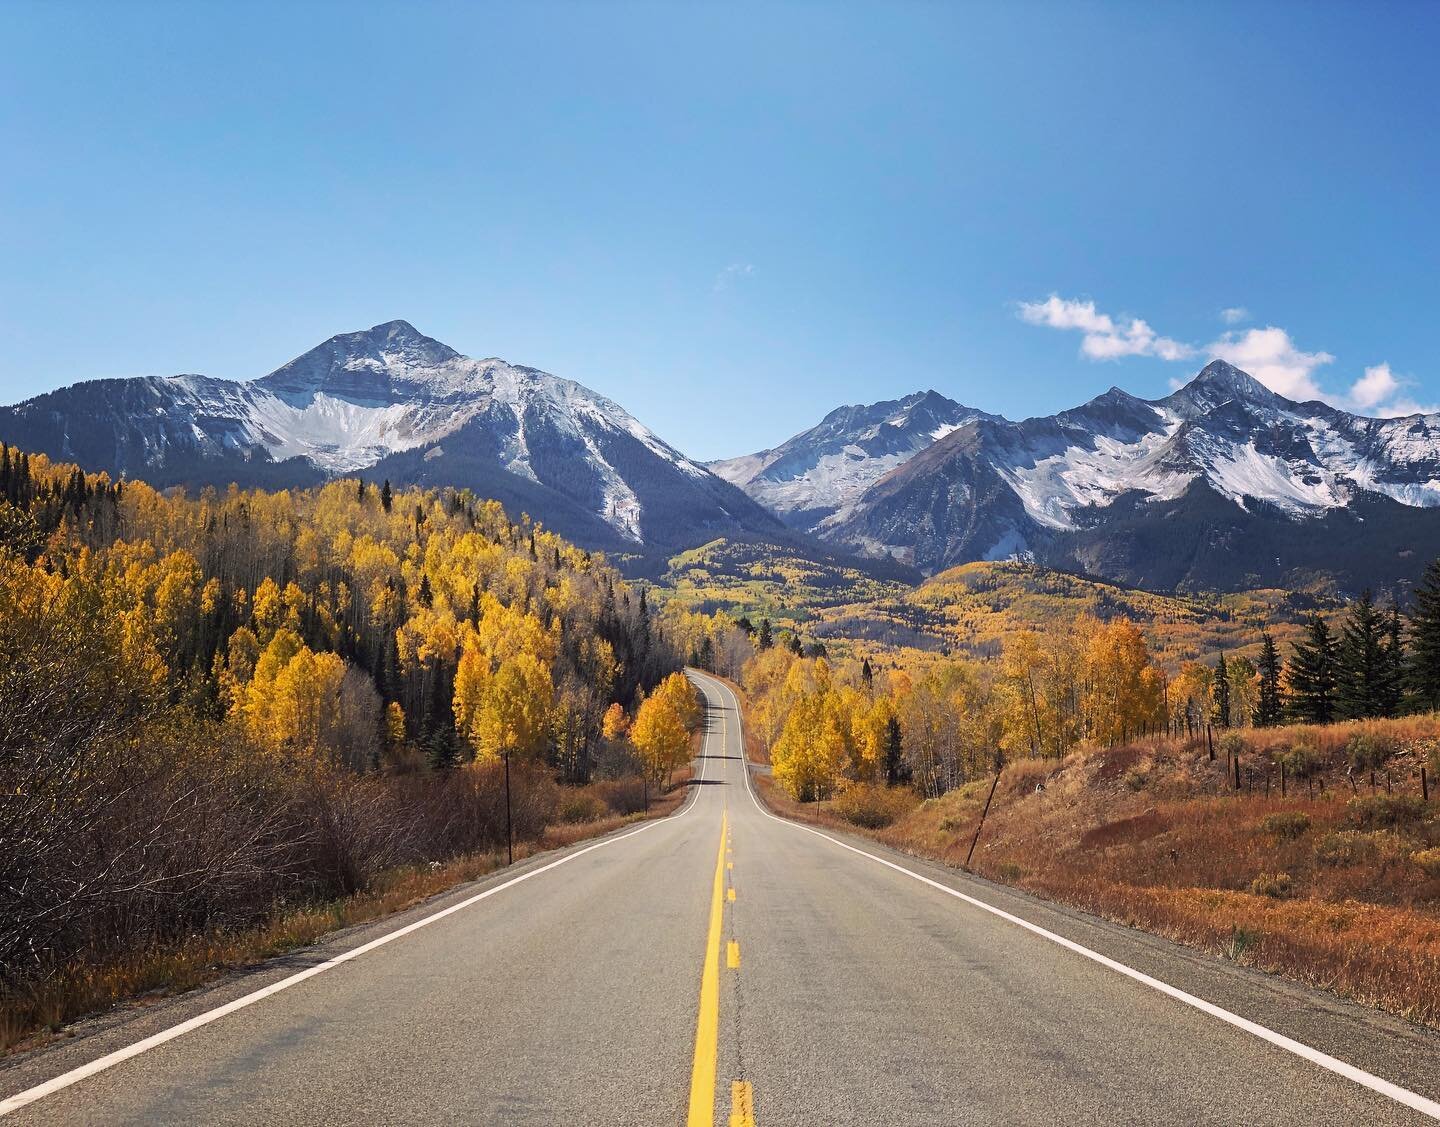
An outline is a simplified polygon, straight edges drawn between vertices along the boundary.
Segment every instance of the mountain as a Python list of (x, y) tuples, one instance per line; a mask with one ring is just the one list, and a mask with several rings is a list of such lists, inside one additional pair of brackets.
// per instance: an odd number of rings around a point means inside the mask
[(1326, 576), (1351, 587), (1411, 582), (1440, 547), (1440, 415), (1373, 420), (1317, 402), (1296, 403), (1278, 395), (1232, 365), (1215, 360), (1181, 389), (1160, 400), (1144, 400), (1115, 388), (1076, 409), (1016, 422), (986, 416), (968, 421), (891, 470), (817, 529), (827, 539), (874, 555), (891, 555), (928, 573), (968, 561), (1019, 558), (1158, 590), (1298, 585)]
[(498, 359), (471, 360), (400, 320), (336, 336), (259, 380), (238, 382), (197, 375), (96, 380), (61, 389), (0, 410), (0, 440), (93, 469), (142, 478), (158, 486), (302, 486), (361, 472), (376, 480), (473, 488), (588, 546), (624, 551), (680, 549), (723, 535), (782, 531), (780, 522), (739, 490), (669, 446), (614, 402), (574, 382)]
[(772, 449), (740, 457), (709, 463), (710, 470), (741, 488), (795, 529), (818, 532), (847, 518), (851, 507), (870, 486), (920, 451), (964, 425), (977, 420), (998, 418), (954, 402), (932, 390), (912, 394), (902, 399), (840, 407), (824, 417), (821, 422)]

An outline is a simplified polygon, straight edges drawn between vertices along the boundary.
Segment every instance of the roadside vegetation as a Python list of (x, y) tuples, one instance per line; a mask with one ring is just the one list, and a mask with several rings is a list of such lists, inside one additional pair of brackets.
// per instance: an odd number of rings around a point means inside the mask
[(758, 780), (766, 801), (790, 816), (850, 828), (917, 855), (963, 866), (980, 830), (971, 865), (981, 875), (1440, 1026), (1440, 717), (1433, 712), (1440, 662), (1440, 572), (1433, 567), (1407, 616), (1364, 595), (1335, 622), (1314, 614), (1284, 651), (1267, 631), (1254, 641), (1255, 660), (1217, 653), (1212, 662), (1165, 666), (1151, 653), (1144, 630), (1127, 619), (1080, 618), (1064, 629), (1020, 633), (990, 660), (949, 657), (913, 663), (832, 657), (790, 636), (759, 650), (742, 672), (753, 757), (774, 770)]
[(351, 479), (308, 491), (159, 492), (0, 447), (0, 919), (0, 1042), (7, 1043), (136, 991), (187, 985), (201, 968), (266, 953), (427, 894), (494, 865), (512, 832), (523, 853), (624, 824), (682, 780), (700, 713), (666, 625), (605, 561), (462, 491), (398, 491)]

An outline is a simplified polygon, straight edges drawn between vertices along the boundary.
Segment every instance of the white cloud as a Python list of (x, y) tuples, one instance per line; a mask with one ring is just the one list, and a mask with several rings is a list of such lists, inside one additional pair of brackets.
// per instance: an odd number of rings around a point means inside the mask
[[(1243, 370), (1276, 393), (1296, 401), (1321, 400), (1341, 408), (1375, 417), (1395, 417), (1419, 413), (1440, 413), (1440, 406), (1423, 405), (1407, 393), (1415, 382), (1395, 374), (1388, 363), (1373, 364), (1342, 393), (1326, 392), (1317, 378), (1318, 371), (1336, 360), (1330, 352), (1301, 350), (1285, 329), (1273, 325), (1262, 328), (1233, 329), (1201, 348), (1157, 334), (1146, 321), (1138, 318), (1114, 318), (1098, 310), (1093, 300), (1070, 300), (1054, 294), (1042, 302), (1019, 302), (1019, 316), (1029, 324), (1082, 333), (1081, 353), (1093, 360), (1109, 360), (1127, 356), (1152, 356), (1169, 361), (1185, 360), (1200, 355), (1224, 360)], [(1221, 319), (1230, 325), (1250, 319), (1248, 310), (1238, 306), (1220, 310)], [(1171, 389), (1182, 388), (1189, 379), (1171, 378)]]
[(1334, 356), (1325, 352), (1306, 352), (1298, 348), (1285, 330), (1270, 325), (1266, 328), (1227, 333), (1206, 347), (1210, 356), (1225, 360), (1246, 372), (1270, 389), (1288, 398), (1301, 401), (1325, 398), (1324, 394), (1314, 378), (1315, 369), (1334, 361)]
[(754, 264), (737, 262), (726, 265), (716, 276), (713, 285), (713, 292), (717, 293), (722, 292), (741, 280), (754, 274)]
[(1194, 354), (1190, 346), (1158, 334), (1142, 319), (1134, 318), (1118, 321), (1096, 309), (1095, 302), (1063, 299), (1053, 294), (1044, 302), (1020, 302), (1019, 310), (1020, 317), (1029, 323), (1062, 330), (1083, 332), (1081, 352), (1093, 360), (1107, 360), (1130, 356), (1154, 356), (1167, 360), (1181, 360)]
[(1346, 405), (1359, 412), (1380, 417), (1400, 417), (1415, 414), (1433, 414), (1440, 410), (1440, 406), (1420, 404), (1412, 396), (1402, 393), (1414, 382), (1397, 376), (1387, 362), (1366, 367), (1363, 375), (1353, 383), (1348, 394)]
[(1349, 398), (1358, 407), (1364, 409), (1376, 408), (1394, 397), (1400, 388), (1400, 382), (1393, 374), (1388, 363), (1381, 363), (1365, 369), (1363, 376), (1355, 381), (1350, 390)]

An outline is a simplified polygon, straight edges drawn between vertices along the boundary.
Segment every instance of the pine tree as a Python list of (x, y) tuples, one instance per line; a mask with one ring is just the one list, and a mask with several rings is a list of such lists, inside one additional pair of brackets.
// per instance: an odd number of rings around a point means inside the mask
[(1386, 616), (1380, 693), (1381, 715), (1388, 717), (1398, 716), (1403, 706), (1406, 675), (1406, 658), (1404, 646), (1404, 630), (1398, 602), (1393, 601)]
[(1267, 631), (1262, 636), (1262, 648), (1258, 664), (1259, 676), (1258, 694), (1252, 720), (1256, 727), (1268, 727), (1280, 724), (1284, 713), (1284, 702), (1281, 684), (1281, 662), (1278, 650), (1273, 638)]
[(1352, 606), (1341, 631), (1337, 654), (1338, 714), (1343, 718), (1356, 719), (1384, 715), (1388, 663), (1386, 651), (1386, 621), (1376, 609), (1371, 591), (1366, 589)]
[(903, 755), (903, 742), (902, 731), (898, 718), (892, 714), (887, 721), (884, 742), (884, 758), (886, 782), (891, 786), (908, 782), (910, 778), (910, 768)]
[(1214, 722), (1217, 727), (1226, 728), (1230, 726), (1231, 710), (1231, 701), (1229, 671), (1223, 652), (1217, 656), (1213, 688), (1214, 698)]
[(380, 493), (381, 504), (383, 511), (388, 514), (391, 510), (393, 501), (393, 492), (389, 481), (386, 478), (383, 482)]
[(713, 671), (714, 665), (714, 643), (708, 634), (703, 637), (698, 650), (698, 666), (708, 671)]
[(773, 638), (772, 631), (769, 619), (762, 619), (758, 632), (757, 639), (757, 648), (762, 651), (767, 650), (773, 645)]
[(791, 651), (795, 656), (800, 657), (804, 656), (804, 648), (798, 633), (791, 633), (789, 637), (789, 647)]
[(357, 478), (357, 501), (363, 504), (366, 493), (366, 485), (363, 478)]
[(1323, 620), (1317, 615), (1313, 615), (1307, 624), (1305, 640), (1295, 643), (1287, 670), (1291, 715), (1300, 720), (1313, 723), (1330, 723), (1335, 717), (1337, 643)]
[(866, 657), (862, 659), (861, 676), (867, 691), (873, 689), (873, 669), (867, 655)]
[(1410, 650), (1408, 669), (1408, 685), (1425, 707), (1433, 709), (1440, 708), (1440, 558), (1429, 563), (1421, 582), (1414, 590), (1409, 624)]

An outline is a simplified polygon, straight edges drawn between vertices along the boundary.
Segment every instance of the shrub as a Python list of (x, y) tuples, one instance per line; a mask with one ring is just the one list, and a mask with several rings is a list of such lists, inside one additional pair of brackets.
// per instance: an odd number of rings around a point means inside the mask
[(1419, 796), (1386, 794), (1352, 798), (1347, 805), (1351, 819), (1361, 829), (1373, 829), (1407, 825), (1423, 820), (1425, 813), (1424, 803)]
[(1249, 889), (1252, 894), (1261, 895), (1276, 899), (1285, 899), (1291, 895), (1293, 882), (1291, 876), (1283, 871), (1274, 874), (1262, 873), (1251, 882)]
[(1325, 764), (1323, 759), (1313, 745), (1305, 742), (1298, 742), (1277, 757), (1277, 762), (1285, 767), (1291, 776), (1298, 779), (1306, 779), (1318, 774)]
[(1277, 838), (1295, 840), (1308, 831), (1312, 823), (1310, 816), (1302, 811), (1285, 811), (1269, 815), (1262, 821), (1262, 829)]
[(1144, 788), (1148, 780), (1148, 773), (1137, 769), (1127, 773), (1125, 777), (1125, 785), (1132, 791), (1139, 791)]
[(1335, 867), (1343, 867), (1371, 863), (1387, 864), (1405, 856), (1408, 850), (1405, 841), (1391, 831), (1364, 832), (1356, 830), (1328, 832), (1315, 846), (1315, 856), (1319, 863)]
[(870, 784), (856, 783), (846, 788), (832, 802), (832, 811), (853, 824), (872, 829), (884, 828), (916, 805), (917, 799), (913, 791), (902, 787), (889, 788)]
[(610, 809), (604, 800), (596, 794), (586, 791), (576, 790), (561, 793), (558, 811), (559, 820), (566, 823), (582, 823), (600, 820), (610, 813)]
[(1243, 736), (1232, 732), (1223, 736), (1219, 742), (1219, 749), (1231, 758), (1248, 753), (1249, 745)]
[(1351, 766), (1357, 771), (1366, 771), (1379, 768), (1393, 752), (1393, 745), (1389, 739), (1372, 733), (1361, 732), (1350, 738), (1346, 750)]
[(1410, 859), (1422, 869), (1429, 877), (1440, 878), (1440, 847), (1433, 847), (1428, 849), (1412, 853)]

